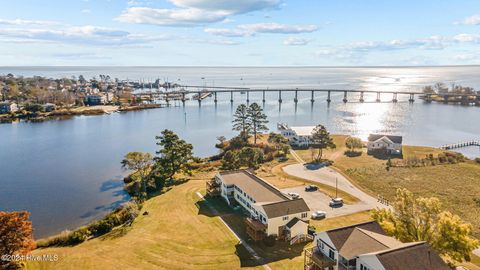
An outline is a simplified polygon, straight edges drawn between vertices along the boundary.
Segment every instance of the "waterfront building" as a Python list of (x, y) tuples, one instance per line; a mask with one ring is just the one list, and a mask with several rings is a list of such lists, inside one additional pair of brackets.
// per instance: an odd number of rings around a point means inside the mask
[(291, 241), (297, 239), (308, 239), (308, 219), (310, 215), (310, 210), (303, 198), (292, 199), (275, 187), (247, 170), (237, 170), (218, 173), (211, 182), (207, 183), (207, 193), (211, 196), (219, 196), (225, 200), (228, 205), (235, 208), (239, 206), (247, 213), (246, 223), (247, 233), (252, 239), (256, 241), (261, 240), (268, 236), (273, 236), (279, 239)]
[(373, 221), (349, 226), (321, 232), (315, 234), (315, 246), (305, 252), (304, 265), (304, 270), (322, 270), (326, 269), (343, 270), (386, 270), (409, 269), (440, 270), (446, 270), (451, 269), (433, 249), (425, 242), (419, 242), (403, 243), (387, 235), (377, 222)]
[(91, 106), (100, 105), (105, 105), (107, 101), (106, 97), (104, 95), (96, 94), (91, 94), (93, 95), (89, 95), (85, 96), (85, 105)]
[(368, 138), (367, 148), (369, 154), (377, 152), (381, 152), (387, 154), (402, 155), (402, 140), (403, 140), (402, 136), (387, 135), (379, 134), (370, 134)]
[(44, 111), (47, 112), (51, 112), (55, 110), (56, 110), (56, 105), (51, 103), (47, 103), (42, 105)]
[(278, 123), (280, 124), (277, 124), (277, 128), (281, 134), (283, 136), (287, 138), (291, 146), (300, 147), (304, 148), (309, 146), (311, 144), (312, 140), (312, 133), (315, 127), (316, 126), (304, 126), (290, 127), (286, 124), (282, 123)]
[(4, 102), (0, 102), (0, 114), (4, 114), (11, 113), (18, 111), (19, 109), (17, 104), (13, 102), (9, 102), (8, 101)]

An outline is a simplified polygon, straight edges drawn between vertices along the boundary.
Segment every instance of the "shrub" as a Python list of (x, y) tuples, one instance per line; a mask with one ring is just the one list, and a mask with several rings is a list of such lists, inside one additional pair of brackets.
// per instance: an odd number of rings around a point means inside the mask
[(476, 161), (479, 165), (480, 163), (480, 158), (475, 158), (475, 163)]
[(85, 227), (83, 227), (71, 233), (68, 240), (68, 245), (75, 245), (84, 242), (90, 235), (90, 231)]

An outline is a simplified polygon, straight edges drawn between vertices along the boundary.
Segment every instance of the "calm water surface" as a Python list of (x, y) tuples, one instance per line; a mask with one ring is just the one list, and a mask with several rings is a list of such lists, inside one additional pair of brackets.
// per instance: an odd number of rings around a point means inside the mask
[[(0, 211), (27, 210), (31, 212), (36, 236), (43, 237), (82, 225), (104, 214), (129, 199), (122, 189), (122, 178), (125, 173), (120, 169), (120, 161), (125, 153), (132, 151), (147, 151), (153, 153), (156, 149), (154, 137), (164, 129), (172, 129), (184, 139), (193, 144), (195, 155), (206, 156), (218, 153), (214, 146), (217, 135), (232, 136), (231, 125), (232, 115), (236, 106), (246, 101), (246, 96), (236, 93), (233, 106), (229, 101), (229, 94), (219, 95), (220, 101), (216, 106), (210, 98), (199, 104), (195, 101), (187, 102), (185, 108), (179, 103), (169, 108), (116, 114), (105, 116), (82, 116), (68, 120), (39, 123), (0, 124)], [(333, 102), (329, 105), (325, 102), (326, 96), (318, 93), (314, 103), (310, 104), (310, 93), (301, 93), (298, 105), (294, 104), (292, 95), (283, 93), (283, 103), (278, 105), (278, 93), (269, 93), (264, 108), (270, 120), (270, 129), (275, 130), (276, 122), (283, 122), (293, 125), (307, 125), (324, 124), (334, 133), (351, 134), (365, 139), (369, 133), (382, 132), (403, 135), (405, 144), (435, 146), (467, 140), (480, 139), (480, 108), (437, 104), (423, 104), (420, 100), (410, 105), (403, 96), (397, 105), (388, 101), (393, 97), (384, 94), (382, 103), (374, 103), (375, 96), (368, 96), (365, 103), (354, 102), (359, 98), (351, 95), (352, 103), (342, 104), (343, 93), (332, 95)], [(52, 77), (62, 77), (83, 74), (86, 78), (105, 74), (122, 79), (144, 79), (167, 78), (187, 84), (243, 85), (253, 87), (326, 87), (344, 89), (349, 88), (404, 91), (409, 90), (418, 90), (424, 85), (440, 81), (468, 85), (480, 89), (480, 67), (402, 68), (128, 68), (104, 68), (82, 67), (54, 68), (48, 67), (30, 68), (0, 68), (0, 74), (13, 73), (29, 76), (34, 74)], [(471, 157), (480, 156), (480, 148), (462, 148), (462, 152)], [(250, 94), (250, 102), (261, 102), (261, 94)]]

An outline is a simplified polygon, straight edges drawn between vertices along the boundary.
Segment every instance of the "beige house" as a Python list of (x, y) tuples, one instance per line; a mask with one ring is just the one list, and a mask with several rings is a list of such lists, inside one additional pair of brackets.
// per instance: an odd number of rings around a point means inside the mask
[(310, 209), (302, 198), (298, 199), (292, 199), (275, 187), (247, 170), (238, 170), (218, 173), (212, 181), (207, 184), (207, 194), (221, 196), (230, 206), (235, 207), (240, 206), (248, 213), (246, 221), (248, 235), (254, 240), (260, 240), (267, 236), (274, 236), (280, 239), (291, 240), (297, 237), (307, 237), (308, 231), (308, 219), (310, 215)]
[(317, 233), (315, 236), (315, 247), (305, 252), (304, 269), (307, 270), (341, 269), (350, 270), (392, 270), (411, 269), (434, 270), (446, 270), (451, 269), (441, 258), (426, 242), (421, 242), (403, 243), (391, 237), (387, 236), (378, 223), (372, 221), (354, 225)]

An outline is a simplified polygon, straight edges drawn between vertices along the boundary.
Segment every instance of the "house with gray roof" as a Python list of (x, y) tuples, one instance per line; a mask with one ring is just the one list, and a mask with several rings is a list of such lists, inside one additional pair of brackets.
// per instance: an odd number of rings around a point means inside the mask
[(410, 269), (433, 270), (446, 270), (451, 269), (434, 250), (425, 242), (419, 242), (403, 243), (387, 235), (376, 221), (372, 221), (317, 233), (315, 235), (315, 247), (305, 252), (305, 270), (333, 269), (344, 270), (397, 270)]
[(303, 198), (292, 199), (271, 184), (252, 173), (246, 170), (237, 170), (218, 173), (212, 181), (207, 184), (207, 194), (220, 196), (232, 207), (240, 206), (248, 213), (246, 221), (247, 233), (253, 240), (260, 240), (268, 236), (274, 236), (280, 239), (291, 240), (297, 237), (307, 237), (308, 231), (308, 219), (310, 215), (310, 210)]
[(367, 148), (369, 154), (377, 152), (381, 152), (387, 154), (398, 155), (402, 155), (402, 143), (403, 139), (402, 136), (389, 135), (379, 134), (370, 134), (368, 138)]

